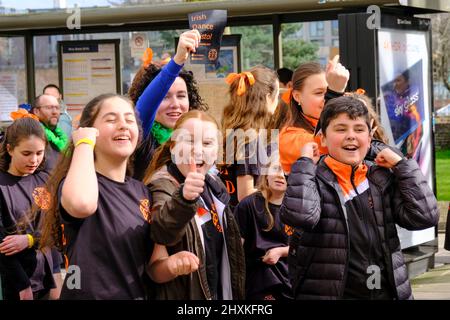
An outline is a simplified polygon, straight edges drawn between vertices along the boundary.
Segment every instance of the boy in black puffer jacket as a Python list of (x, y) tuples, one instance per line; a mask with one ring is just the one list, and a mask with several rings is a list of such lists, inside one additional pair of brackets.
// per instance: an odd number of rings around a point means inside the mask
[(370, 122), (367, 109), (360, 100), (348, 96), (330, 100), (321, 115), (322, 131), (322, 143), (328, 147), (329, 154), (319, 160), (317, 143), (310, 142), (302, 150), (302, 156), (293, 166), (288, 181), (288, 188), (280, 210), (282, 221), (301, 231), (302, 235), (298, 249), (299, 265), (293, 286), (296, 299), (412, 299), (412, 294), (395, 224), (410, 230), (419, 230), (435, 226), (439, 219), (436, 200), (416, 162), (401, 157), (387, 146), (378, 152), (374, 163), (364, 159), (370, 146)]

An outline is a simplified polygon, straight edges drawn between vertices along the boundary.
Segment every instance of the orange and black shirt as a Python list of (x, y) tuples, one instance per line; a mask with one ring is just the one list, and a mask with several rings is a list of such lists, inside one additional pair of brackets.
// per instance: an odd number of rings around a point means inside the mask
[(257, 140), (254, 140), (244, 145), (244, 154), (237, 157), (235, 156), (233, 164), (227, 166), (223, 166), (220, 170), (219, 175), (222, 181), (225, 185), (230, 196), (230, 200), (229, 204), (232, 210), (234, 210), (235, 206), (239, 203), (237, 193), (237, 177), (242, 176), (249, 175), (253, 177), (254, 185), (256, 184), (260, 174), (261, 163), (258, 157), (258, 149), (259, 145)]
[(145, 269), (153, 249), (153, 243), (150, 237), (150, 224), (151, 220), (150, 207), (150, 193), (146, 186), (141, 182), (129, 177), (123, 183), (114, 181), (98, 173), (97, 174), (99, 198), (96, 212), (87, 218), (81, 219), (76, 218), (67, 213), (61, 204), (61, 192), (65, 179), (61, 182), (58, 192), (60, 214), (64, 231), (63, 238), (66, 244), (66, 252), (69, 265), (75, 265), (79, 267), (81, 279), (80, 288), (69, 288), (67, 282), (69, 274), (64, 283), (61, 294), (61, 299), (141, 300), (147, 298), (147, 288), (148, 280)]
[[(287, 174), (289, 174), (291, 170), (291, 166), (300, 158), (301, 154), (301, 150), (305, 144), (311, 142), (315, 142), (318, 144), (320, 153), (323, 155), (328, 153), (327, 148), (322, 146), (319, 137), (313, 134), (302, 128), (296, 127), (285, 127), (280, 131), (279, 138), (279, 144), (280, 162), (284, 172)], [(310, 123), (314, 128), (317, 124), (318, 120), (310, 117), (304, 116)]]
[(293, 229), (282, 222), (279, 213), (280, 205), (276, 205), (269, 202), (268, 206), (274, 219), (274, 224), (271, 230), (265, 231), (268, 226), (268, 219), (265, 204), (265, 199), (260, 192), (255, 192), (242, 200), (235, 209), (234, 213), (240, 229), (241, 236), (244, 240), (244, 248), (246, 260), (246, 295), (249, 300), (261, 293), (271, 293), (271, 290), (278, 290), (285, 299), (290, 299), (292, 296), (291, 287), (288, 270), (287, 258), (281, 257), (275, 265), (264, 264), (261, 259), (269, 249), (288, 246), (289, 236), (293, 234)]
[[(26, 232), (33, 235), (37, 238), (37, 226), (39, 225), (40, 215), (33, 221), (24, 219), (29, 213), (33, 203), (42, 209), (47, 209), (50, 202), (50, 196), (45, 187), (46, 182), (48, 178), (48, 173), (44, 171), (40, 171), (33, 174), (21, 177), (12, 175), (7, 172), (0, 172), (0, 242), (7, 236), (13, 234), (17, 234), (17, 223), (26, 221)], [(41, 274), (44, 270), (44, 266), (36, 271), (36, 253), (34, 248), (27, 248), (17, 254), (6, 256), (0, 253), (0, 272), (4, 281), (3, 285), (6, 299), (18, 299), (18, 292), (27, 288), (31, 285), (30, 280), (33, 274)], [(39, 290), (44, 288), (42, 282), (35, 282), (33, 289)]]

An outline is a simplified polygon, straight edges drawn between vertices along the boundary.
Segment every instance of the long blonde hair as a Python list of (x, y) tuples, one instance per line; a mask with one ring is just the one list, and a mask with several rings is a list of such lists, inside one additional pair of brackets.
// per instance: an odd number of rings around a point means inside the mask
[[(274, 216), (270, 209), (269, 204), (269, 200), (273, 194), (269, 186), (268, 178), (271, 174), (269, 169), (267, 167), (267, 174), (262, 174), (260, 175), (256, 186), (257, 192), (261, 193), (264, 199), (264, 212), (266, 216), (268, 223), (267, 227), (262, 230), (268, 232), (274, 227), (275, 220)], [(279, 166), (279, 158), (278, 153), (272, 153), (270, 157), (270, 164), (273, 164), (276, 160)]]
[[(156, 150), (152, 160), (146, 170), (143, 180), (144, 184), (149, 184), (153, 175), (161, 168), (169, 163), (172, 159), (171, 154), (171, 149), (176, 142), (174, 139), (170, 139), (163, 144)], [(199, 119), (203, 121), (211, 122), (216, 125), (216, 126), (219, 131), (219, 126), (217, 122), (213, 117), (206, 113), (202, 111), (196, 110), (192, 110), (180, 116), (176, 123), (174, 128), (174, 132), (179, 129), (187, 120), (192, 119)]]

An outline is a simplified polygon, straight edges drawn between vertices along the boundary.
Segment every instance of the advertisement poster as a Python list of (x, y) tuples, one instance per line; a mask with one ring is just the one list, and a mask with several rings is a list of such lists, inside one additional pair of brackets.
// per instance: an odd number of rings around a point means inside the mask
[(211, 64), (215, 65), (219, 57), (221, 41), (227, 19), (227, 10), (210, 10), (208, 11), (204, 11), (192, 13), (188, 15), (190, 29), (197, 29), (201, 35), (201, 40), (196, 52), (191, 54), (190, 62), (193, 64)]
[(222, 47), (220, 51), (219, 59), (217, 60), (216, 64), (210, 64), (206, 65), (206, 78), (218, 79), (219, 78), (221, 79), (226, 78), (227, 75), (231, 73), (238, 73), (238, 66), (237, 47)]
[[(382, 29), (378, 33), (378, 46), (380, 97), (380, 117), (390, 142), (402, 151), (404, 155), (417, 161), (431, 188), (433, 187), (432, 151), (431, 122), (431, 112), (430, 77), (430, 58), (428, 32), (405, 30)], [(402, 248), (405, 248), (435, 239), (435, 228), (411, 232), (400, 228), (399, 232)]]
[(10, 112), (18, 110), (17, 87), (17, 75), (13, 73), (0, 72), (0, 121), (13, 121), (10, 117)]
[[(184, 66), (186, 70), (192, 71), (195, 75), (198, 83), (216, 81), (222, 83), (224, 78), (231, 73), (238, 73), (242, 70), (241, 61), (241, 52), (240, 48), (241, 34), (234, 34), (232, 35), (223, 35), (221, 45), (219, 56), (215, 64), (192, 64), (190, 60), (187, 61)], [(175, 38), (175, 46), (178, 45), (179, 38)]]
[(118, 71), (116, 57), (116, 47), (115, 43), (89, 43), (75, 42), (73, 43), (61, 43), (60, 50), (60, 78), (64, 95), (64, 99), (69, 111), (79, 111), (93, 98), (104, 93), (118, 93), (117, 83)]

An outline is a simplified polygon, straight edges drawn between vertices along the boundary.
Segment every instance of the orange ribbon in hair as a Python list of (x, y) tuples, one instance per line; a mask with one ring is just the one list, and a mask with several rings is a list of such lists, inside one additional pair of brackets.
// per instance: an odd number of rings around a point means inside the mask
[(151, 48), (147, 48), (144, 53), (142, 57), (143, 65), (146, 69), (152, 62), (153, 56), (153, 52)]
[(288, 89), (283, 93), (281, 97), (282, 101), (286, 103), (288, 105), (290, 105), (290, 103), (292, 95), (292, 89), (290, 89), (292, 88)]
[(246, 86), (245, 79), (247, 79), (249, 83), (250, 87), (251, 86), (255, 83), (255, 79), (252, 73), (250, 72), (242, 72), (238, 74), (236, 73), (231, 73), (226, 77), (225, 81), (230, 85), (237, 79), (239, 79), (237, 94), (239, 96), (243, 95), (246, 91)]
[(31, 118), (35, 120), (39, 121), (39, 118), (35, 115), (30, 113), (25, 109), (20, 108), (16, 111), (14, 111), (10, 113), (10, 117), (15, 121), (15, 120), (23, 118)]
[(356, 95), (357, 94), (363, 95), (367, 92), (363, 89), (361, 88), (359, 88), (355, 90)]

